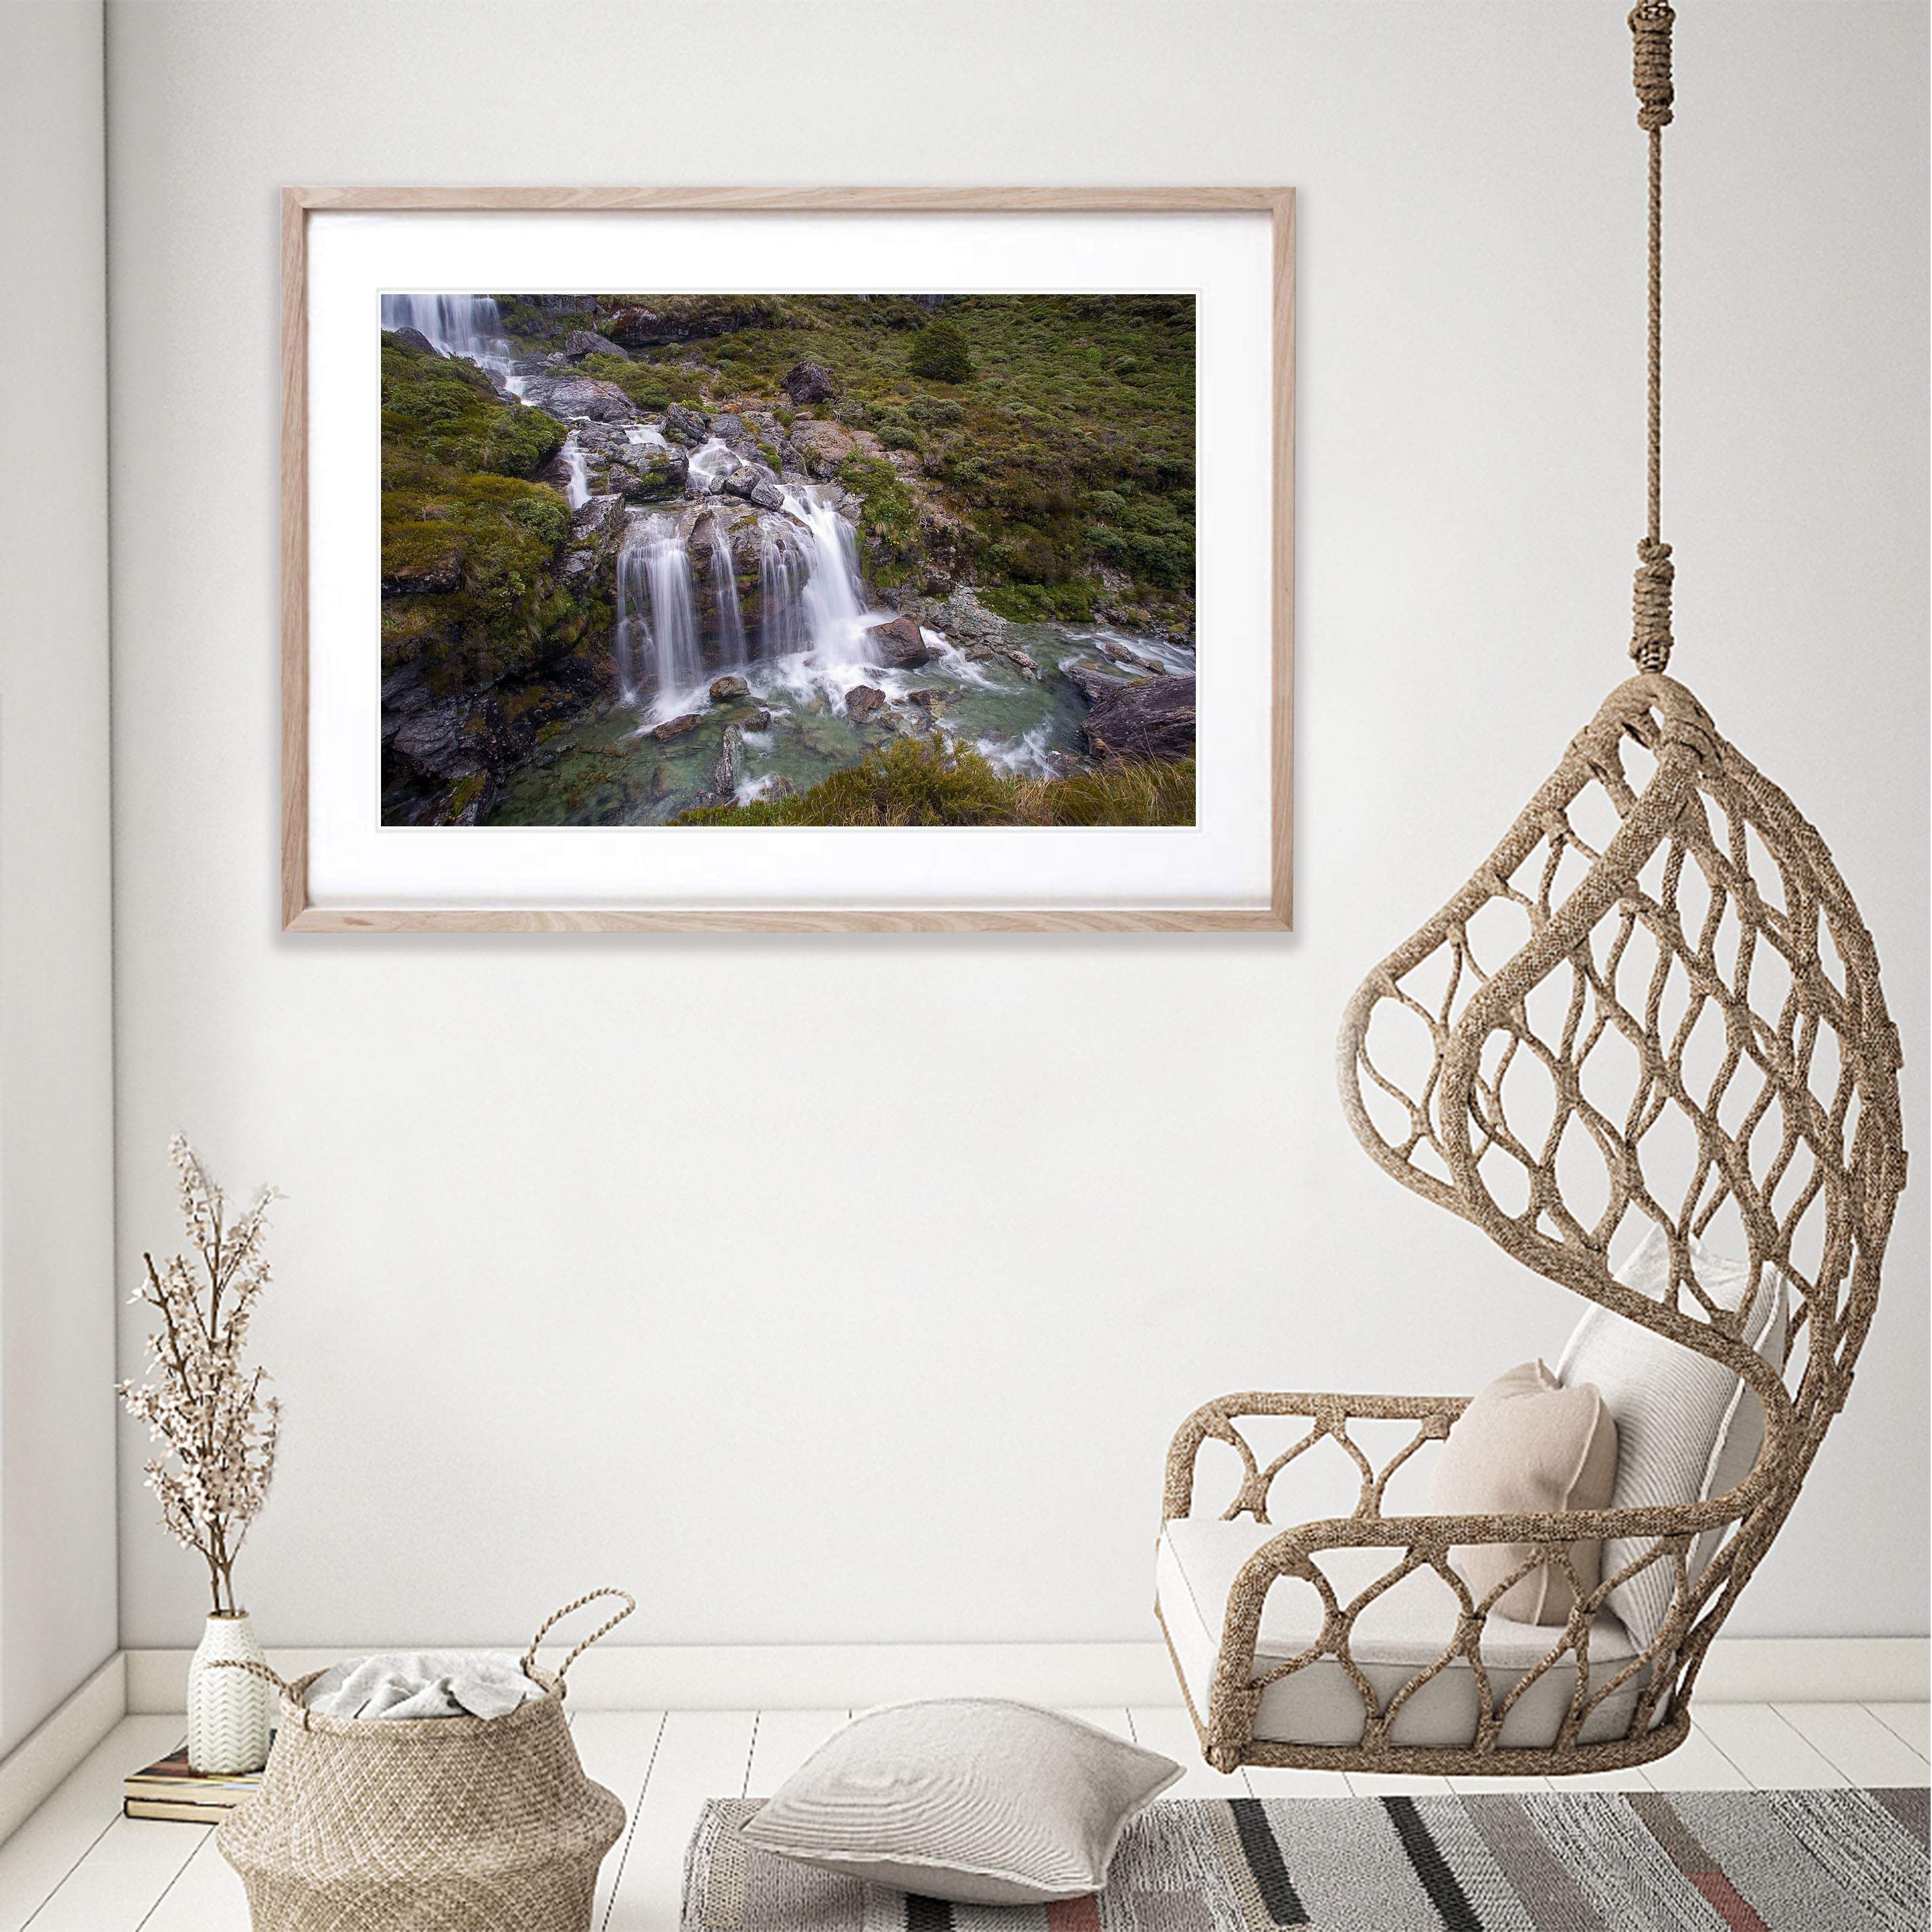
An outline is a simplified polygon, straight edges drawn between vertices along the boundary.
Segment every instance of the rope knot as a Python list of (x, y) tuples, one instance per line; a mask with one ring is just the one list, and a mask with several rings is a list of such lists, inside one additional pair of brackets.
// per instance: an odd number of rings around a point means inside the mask
[(1646, 674), (1665, 671), (1674, 643), (1670, 628), (1672, 589), (1674, 577), (1670, 544), (1645, 538), (1638, 544), (1639, 566), (1634, 583), (1634, 631), (1629, 654)]
[(1640, 106), (1638, 124), (1646, 131), (1654, 131), (1672, 123), (1674, 95), (1671, 67), (1671, 32), (1676, 14), (1666, 0), (1641, 0), (1628, 18), (1634, 37), (1634, 80)]

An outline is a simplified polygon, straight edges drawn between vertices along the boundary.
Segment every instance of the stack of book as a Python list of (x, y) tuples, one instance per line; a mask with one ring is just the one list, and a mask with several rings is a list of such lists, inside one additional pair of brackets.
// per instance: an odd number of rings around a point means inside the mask
[(215, 1824), (261, 1786), (262, 1772), (221, 1775), (199, 1773), (190, 1768), (184, 1742), (176, 1752), (126, 1778), (124, 1790), (124, 1813), (128, 1817)]

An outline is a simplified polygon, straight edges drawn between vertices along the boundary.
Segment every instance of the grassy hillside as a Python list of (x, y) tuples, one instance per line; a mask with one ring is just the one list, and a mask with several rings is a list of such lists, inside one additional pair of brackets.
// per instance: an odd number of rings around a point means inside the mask
[[(964, 554), (986, 604), (1016, 620), (1088, 619), (1096, 598), (1182, 625), (1191, 614), (1194, 566), (1194, 318), (1191, 296), (950, 296), (935, 315), (905, 296), (596, 297), (596, 309), (556, 311), (528, 297), (497, 297), (514, 340), (527, 353), (559, 350), (574, 328), (599, 330), (626, 305), (644, 304), (688, 338), (584, 362), (585, 372), (617, 382), (646, 409), (680, 401), (710, 409), (758, 398), (790, 416), (779, 382), (800, 362), (817, 362), (831, 371), (838, 393), (810, 412), (874, 431), (886, 448), (914, 456), (913, 471), (963, 526)], [(938, 328), (958, 332), (971, 370), (961, 381), (916, 373), (916, 366), (947, 367), (931, 338)]]
[(384, 599), (383, 670), (419, 662), (439, 693), (477, 686), (528, 670), (570, 648), (608, 620), (608, 613), (581, 607), (548, 573), (568, 529), (568, 510), (555, 490), (526, 479), (553, 457), (565, 439), (565, 427), (542, 412), (500, 402), (486, 376), (472, 364), (420, 350), (386, 336), (382, 352), (382, 568), (386, 586), (403, 586), (419, 593)]

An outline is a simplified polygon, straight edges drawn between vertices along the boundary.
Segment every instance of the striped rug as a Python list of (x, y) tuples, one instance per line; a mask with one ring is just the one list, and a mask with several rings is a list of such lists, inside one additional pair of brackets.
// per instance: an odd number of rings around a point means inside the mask
[(1312, 1932), (1928, 1932), (1927, 1791), (1917, 1790), (1628, 1792), (1593, 1791), (1498, 1796), (1165, 1801), (1153, 1805), (1121, 1841), (1105, 1893), (1067, 1904), (1023, 1908), (952, 1905), (866, 1886), (783, 1860), (747, 1844), (735, 1829), (760, 1802), (715, 1799), (706, 1805), (686, 1857), (683, 1932), (1262, 1932), (1302, 1927)]

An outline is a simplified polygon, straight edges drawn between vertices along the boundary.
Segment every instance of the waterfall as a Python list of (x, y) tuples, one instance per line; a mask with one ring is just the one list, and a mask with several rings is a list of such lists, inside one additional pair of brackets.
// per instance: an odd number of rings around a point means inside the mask
[(620, 700), (626, 706), (638, 704), (641, 697), (644, 652), (650, 640), (647, 613), (648, 586), (644, 544), (628, 538), (616, 560), (617, 620), (614, 640)]
[(590, 494), (587, 462), (578, 443), (577, 434), (573, 430), (567, 438), (561, 453), (570, 473), (566, 488), (567, 502), (573, 512), (586, 503)]
[(405, 292), (385, 292), (381, 298), (381, 326), (386, 330), (413, 328), (446, 355), (472, 359), (497, 382), (520, 397), (521, 380), (511, 375), (514, 352), (505, 334), (499, 305), (492, 297), (471, 294)]
[(647, 684), (661, 703), (669, 704), (703, 680), (688, 544), (670, 518), (659, 514), (632, 526), (617, 559), (618, 617), (615, 649), (621, 699), (628, 704), (640, 703)]
[(770, 518), (762, 522), (760, 563), (761, 619), (759, 654), (764, 658), (779, 658), (802, 652), (810, 647), (801, 597), (810, 568), (801, 541), (794, 527)]
[(720, 478), (737, 466), (740, 459), (722, 440), (712, 436), (689, 454), (688, 464), (690, 487), (698, 494), (704, 494), (714, 488), (714, 479)]
[(786, 506), (803, 520), (811, 536), (812, 553), (811, 572), (804, 587), (803, 602), (812, 650), (824, 664), (872, 662), (872, 659), (868, 615), (852, 530), (816, 492), (808, 490), (802, 498), (788, 491)]
[(708, 519), (711, 576), (718, 616), (718, 656), (727, 666), (744, 663), (747, 656), (746, 635), (740, 613), (732, 550), (716, 516)]

